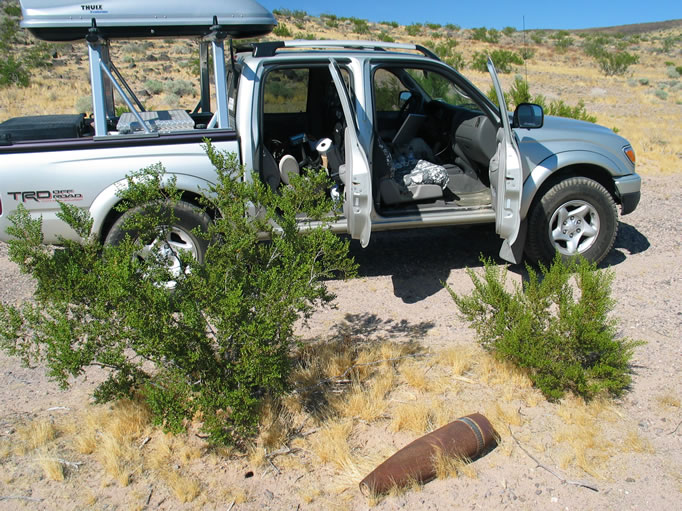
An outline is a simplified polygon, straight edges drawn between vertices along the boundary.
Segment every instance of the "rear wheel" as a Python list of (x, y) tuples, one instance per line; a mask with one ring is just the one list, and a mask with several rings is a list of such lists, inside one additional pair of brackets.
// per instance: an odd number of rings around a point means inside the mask
[(551, 187), (531, 208), (528, 219), (528, 239), (526, 247), (526, 255), (535, 262), (549, 263), (558, 250), (564, 260), (579, 254), (589, 261), (598, 263), (607, 255), (613, 246), (617, 232), (618, 222), (616, 204), (608, 191), (599, 183), (591, 179), (583, 177), (574, 177), (562, 181)]
[[(197, 227), (205, 233), (211, 221), (210, 217), (201, 209), (187, 202), (179, 201), (173, 208), (173, 214), (176, 219), (176, 223), (167, 229), (163, 240), (159, 239), (146, 240), (147, 242), (137, 256), (144, 259), (153, 254), (162, 256), (167, 262), (169, 269), (173, 275), (179, 275), (182, 270), (182, 266), (178, 254), (182, 251), (188, 252), (198, 263), (203, 263), (205, 254), (208, 247), (208, 240), (198, 236), (194, 231)], [(115, 245), (122, 242), (128, 235), (133, 239), (138, 238), (140, 233), (124, 229), (124, 225), (127, 219), (142, 212), (142, 205), (124, 213), (112, 226), (105, 239), (105, 243)]]

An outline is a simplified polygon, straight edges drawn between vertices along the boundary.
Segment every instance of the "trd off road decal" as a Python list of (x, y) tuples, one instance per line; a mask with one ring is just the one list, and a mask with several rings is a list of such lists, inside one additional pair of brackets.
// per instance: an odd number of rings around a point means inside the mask
[(17, 201), (25, 202), (29, 201), (42, 202), (65, 201), (79, 201), (83, 199), (82, 194), (74, 192), (74, 190), (68, 189), (63, 190), (49, 190), (31, 191), (7, 192), (8, 195)]

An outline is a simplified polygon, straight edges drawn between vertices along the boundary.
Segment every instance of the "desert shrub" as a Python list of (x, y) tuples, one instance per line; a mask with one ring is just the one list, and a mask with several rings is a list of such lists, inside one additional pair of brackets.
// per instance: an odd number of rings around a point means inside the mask
[(523, 65), (523, 60), (520, 55), (512, 51), (496, 49), (488, 53), (474, 52), (472, 59), (471, 66), (472, 68), (483, 72), (487, 72), (487, 61), (489, 55), (499, 73), (510, 73), (512, 70), (512, 65)]
[(16, 59), (11, 55), (7, 55), (4, 61), (0, 60), (0, 87), (15, 85), (22, 87), (28, 86), (30, 82), (30, 74), (21, 61)]
[(631, 383), (629, 364), (635, 347), (642, 343), (626, 339), (618, 339), (616, 321), (608, 317), (615, 303), (611, 297), (612, 271), (599, 269), (584, 260), (564, 263), (558, 255), (549, 268), (540, 266), (540, 276), (532, 267), (527, 267), (528, 279), (522, 286), (515, 286), (512, 292), (506, 289), (506, 270), (485, 259), (482, 277), (468, 270), (475, 288), (470, 296), (461, 296), (448, 289), (460, 313), (476, 330), (480, 344), (500, 360), (509, 361), (527, 371), (529, 378), (549, 399), (559, 399), (568, 391), (587, 398), (606, 393), (619, 396)]
[(460, 70), (465, 68), (466, 64), (465, 59), (462, 53), (458, 52), (452, 52), (451, 55), (445, 58), (444, 62), (456, 70)]
[(534, 31), (530, 36), (532, 41), (536, 44), (542, 44), (544, 41), (544, 32), (542, 31)]
[(414, 24), (406, 25), (405, 29), (408, 35), (413, 36), (413, 37), (421, 34), (423, 28), (421, 24), (417, 23), (412, 23)]
[(380, 21), (379, 24), (389, 26), (393, 28), (398, 28), (399, 26), (399, 24), (395, 21)]
[[(61, 204), (60, 218), (77, 231), (83, 241), (64, 241), (61, 249), (42, 245), (41, 221), (22, 208), (11, 218), (9, 257), (37, 282), (33, 299), (20, 306), (0, 304), (0, 346), (26, 363), (44, 361), (50, 376), (66, 387), (88, 367), (105, 367), (108, 377), (93, 393), (98, 402), (131, 395), (147, 403), (156, 422), (171, 431), (181, 431), (191, 419), (199, 417), (212, 443), (237, 443), (256, 429), (259, 406), (264, 399), (283, 393), (287, 385), (295, 323), (334, 299), (325, 283), (329, 278), (354, 272), (355, 265), (348, 257), (348, 241), (335, 236), (325, 225), (334, 220), (332, 200), (324, 196), (329, 177), (319, 172), (292, 180), (292, 185), (276, 194), (256, 177), (249, 182), (235, 155), (222, 153), (207, 145), (207, 153), (216, 168), (216, 184), (206, 191), (212, 195), (211, 207), (220, 212), (206, 232), (195, 230), (195, 235), (210, 241), (202, 264), (183, 251), (176, 254), (181, 267), (192, 270), (171, 272), (161, 246), (144, 258), (136, 257), (147, 243), (165, 244), (169, 226), (174, 222), (173, 206), (182, 196), (158, 164), (128, 177), (128, 187), (120, 192), (122, 209), (133, 212), (123, 226), (139, 234), (116, 245), (103, 245), (91, 235), (92, 221), (86, 212), (71, 204)], [(322, 223), (310, 231), (300, 231), (297, 216), (301, 212)], [(261, 232), (269, 235), (271, 242), (259, 242)], [(246, 214), (252, 206), (260, 214), (256, 217)]]
[(14, 86), (25, 87), (30, 84), (31, 69), (51, 66), (51, 55), (54, 47), (42, 41), (26, 47), (19, 28), (19, 17), (22, 11), (16, 2), (8, 2), (3, 7), (0, 22), (0, 87)]
[(279, 16), (287, 17), (291, 17), (293, 14), (291, 10), (286, 8), (280, 8), (276, 9), (273, 9), (272, 11), (274, 15)]
[(543, 95), (536, 95), (532, 97), (531, 102), (542, 106), (544, 111), (545, 115), (557, 116), (571, 118), (588, 122), (595, 123), (597, 120), (596, 116), (591, 115), (587, 112), (583, 99), (579, 100), (578, 104), (574, 106), (568, 105), (562, 100), (553, 100), (548, 103)]
[(535, 55), (535, 50), (532, 48), (528, 47), (524, 47), (519, 50), (519, 53), (522, 59), (525, 61), (532, 59)]
[(395, 42), (395, 39), (392, 37), (386, 32), (382, 30), (377, 36), (378, 40), (385, 42)]
[(297, 32), (294, 36), (295, 39), (306, 40), (315, 40), (316, 38), (315, 34), (311, 33)]
[(352, 31), (358, 34), (366, 34), (370, 33), (370, 28), (367, 20), (355, 18), (351, 18), (353, 26)]
[(500, 32), (494, 28), (488, 29), (485, 27), (481, 27), (472, 29), (472, 39), (484, 42), (493, 43), (498, 43), (500, 38)]
[(671, 36), (665, 37), (662, 41), (662, 45), (660, 51), (664, 53), (668, 53), (672, 51), (679, 43), (682, 36)]
[(460, 26), (456, 24), (449, 23), (445, 25), (445, 28), (448, 30), (456, 32), (460, 30), (461, 28)]
[(74, 106), (77, 113), (89, 113), (93, 112), (92, 103), (92, 98), (91, 94), (86, 96), (82, 96), (77, 99)]
[(426, 25), (426, 27), (432, 30), (437, 30), (441, 28), (442, 26), (441, 24), (437, 23), (433, 23), (427, 22)]
[(680, 75), (679, 71), (673, 66), (672, 65), (667, 67), (666, 71), (669, 78), (678, 78)]
[[(500, 106), (497, 95), (496, 90), (493, 84), (491, 84), (486, 94), (489, 99), (497, 106)], [(507, 110), (509, 110), (510, 100), (511, 99), (509, 93), (503, 91), (504, 99)]]
[(624, 51), (622, 52), (605, 52), (595, 58), (601, 70), (606, 76), (621, 75), (625, 74), (630, 65), (635, 64), (639, 61), (639, 57)]
[(502, 28), (502, 32), (505, 36), (510, 37), (515, 33), (516, 33), (517, 29), (513, 27), (509, 26)]
[(151, 94), (157, 94), (161, 93), (164, 89), (164, 83), (159, 80), (151, 79), (144, 82), (144, 86), (147, 91)]
[(599, 34), (594, 36), (590, 37), (584, 41), (582, 47), (584, 52), (589, 56), (596, 58), (602, 55), (607, 52), (607, 47), (610, 41), (610, 37), (603, 35)]
[[(583, 100), (580, 100), (577, 105), (573, 106), (568, 105), (562, 100), (553, 100), (549, 103), (544, 96), (539, 94), (533, 96), (530, 92), (530, 88), (528, 83), (522, 76), (517, 75), (509, 91), (504, 93), (506, 106), (515, 108), (522, 103), (532, 103), (540, 105), (543, 109), (545, 115), (548, 115), (572, 118), (585, 121), (595, 123), (598, 119), (587, 112)], [(499, 106), (496, 93), (492, 84), (487, 93), (488, 98)]]
[(640, 78), (638, 81), (640, 85), (649, 85), (650, 81), (648, 78)]
[(562, 53), (566, 51), (573, 43), (572, 39), (567, 31), (560, 31), (552, 34), (551, 38), (554, 39), (554, 45), (557, 50)]
[(661, 89), (657, 89), (654, 91), (654, 95), (660, 99), (665, 101), (668, 97), (668, 93), (665, 90)]
[(298, 20), (304, 20), (307, 15), (307, 12), (304, 10), (294, 10), (292, 14), (293, 17)]
[(176, 80), (169, 80), (165, 82), (163, 87), (164, 91), (169, 94), (173, 94), (180, 97), (194, 94), (194, 89), (193, 85), (191, 81), (182, 79)]
[(510, 102), (517, 106), (522, 103), (532, 102), (529, 85), (527, 81), (523, 79), (520, 75), (517, 75), (514, 82), (511, 87), (509, 93)]
[(678, 75), (681, 75), (682, 77), (682, 66), (676, 66), (675, 69), (677, 71)]
[(452, 38), (445, 41), (441, 42), (430, 41), (425, 44), (428, 47), (437, 55), (442, 59), (446, 59), (447, 57), (452, 55), (454, 49), (458, 43), (456, 39)]
[(338, 20), (336, 19), (325, 19), (325, 25), (330, 28), (338, 28), (339, 24)]
[(293, 35), (292, 34), (288, 27), (283, 23), (279, 23), (273, 30), (274, 35), (278, 36), (279, 37), (290, 37)]

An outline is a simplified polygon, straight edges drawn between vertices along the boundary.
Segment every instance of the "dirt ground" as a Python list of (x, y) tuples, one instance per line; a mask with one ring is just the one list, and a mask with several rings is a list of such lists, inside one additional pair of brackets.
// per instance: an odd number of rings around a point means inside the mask
[[(23, 497), (0, 501), (0, 509), (229, 509), (340, 509), (474, 509), (678, 509), (682, 494), (682, 351), (679, 334), (682, 321), (681, 225), (680, 175), (644, 176), (641, 207), (621, 220), (615, 248), (604, 263), (615, 270), (613, 293), (618, 302), (614, 311), (623, 336), (647, 341), (635, 351), (632, 389), (615, 404), (599, 409), (534, 399), (525, 385), (502, 387), (474, 366), (461, 378), (449, 379), (438, 364), (428, 377), (440, 383), (411, 387), (401, 379), (406, 373), (401, 365), (385, 416), (369, 421), (354, 418), (348, 442), (353, 469), (322, 459), (313, 443), (323, 441), (329, 425), (302, 424), (306, 439), (298, 453), (275, 459), (279, 472), (258, 467), (250, 456), (198, 456), (185, 467), (199, 482), (199, 496), (184, 503), (151, 477), (133, 477), (131, 484), (119, 485), (97, 469), (97, 460), (63, 448), (58, 455), (84, 465), (67, 471), (64, 481), (51, 480), (40, 460), (46, 451), (11, 452), (26, 425), (45, 419), (59, 425), (83, 416), (97, 375), (95, 371), (63, 392), (45, 376), (44, 368), (21, 368), (18, 361), (0, 353), (0, 439), (6, 447), (0, 458), (0, 497)], [(478, 254), (495, 255), (500, 243), (488, 228), (446, 229), (377, 233), (366, 250), (354, 245), (352, 251), (361, 268), (359, 279), (329, 283), (338, 296), (336, 309), (318, 312), (301, 334), (307, 343), (332, 338), (337, 331), (359, 342), (412, 341), (434, 354), (453, 347), (475, 351), (475, 335), (455, 313), (455, 308), (442, 283), (447, 282), (455, 291), (466, 292), (472, 287), (464, 269), (479, 266)], [(417, 403), (424, 400), (449, 419), (479, 411), (492, 418), (502, 437), (499, 447), (472, 465), (473, 474), (443, 479), (371, 502), (359, 493), (357, 483), (376, 463), (421, 434), (394, 426), (400, 403)], [(0, 286), (4, 302), (20, 302), (30, 297), (30, 284), (7, 259), (7, 246), (0, 246)], [(504, 429), (510, 426), (521, 445), (543, 465), (563, 478), (593, 485), (598, 491), (562, 482), (530, 458)], [(579, 436), (588, 448), (582, 451), (569, 448)], [(520, 281), (521, 269), (511, 267), (509, 276)], [(67, 435), (68, 428), (57, 429), (57, 437)], [(161, 438), (152, 433), (150, 445)]]

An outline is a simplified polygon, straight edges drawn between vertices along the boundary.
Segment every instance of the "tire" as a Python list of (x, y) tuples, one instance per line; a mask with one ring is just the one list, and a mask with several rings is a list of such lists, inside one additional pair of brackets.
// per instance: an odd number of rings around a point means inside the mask
[[(180, 260), (172, 254), (176, 251), (181, 250), (189, 251), (197, 262), (203, 263), (206, 251), (209, 244), (208, 240), (197, 236), (193, 231), (197, 227), (206, 232), (211, 221), (209, 215), (197, 207), (187, 202), (179, 201), (174, 207), (173, 212), (177, 222), (171, 226), (166, 242), (163, 246), (166, 249), (171, 272), (180, 272)], [(128, 235), (135, 239), (138, 235), (135, 231), (124, 230), (123, 226), (127, 219), (143, 211), (143, 206), (139, 206), (124, 213), (111, 227), (105, 239), (105, 244), (115, 245), (122, 242)], [(151, 249), (160, 240), (152, 240), (145, 248)], [(144, 258), (144, 251), (137, 256)]]
[(612, 248), (617, 234), (618, 220), (616, 205), (610, 193), (599, 183), (591, 179), (583, 177), (572, 177), (559, 182), (547, 190), (545, 194), (534, 202), (528, 217), (528, 237), (525, 251), (530, 261), (550, 264), (558, 250), (563, 260), (567, 260), (574, 256), (579, 255), (591, 262), (600, 263)]

